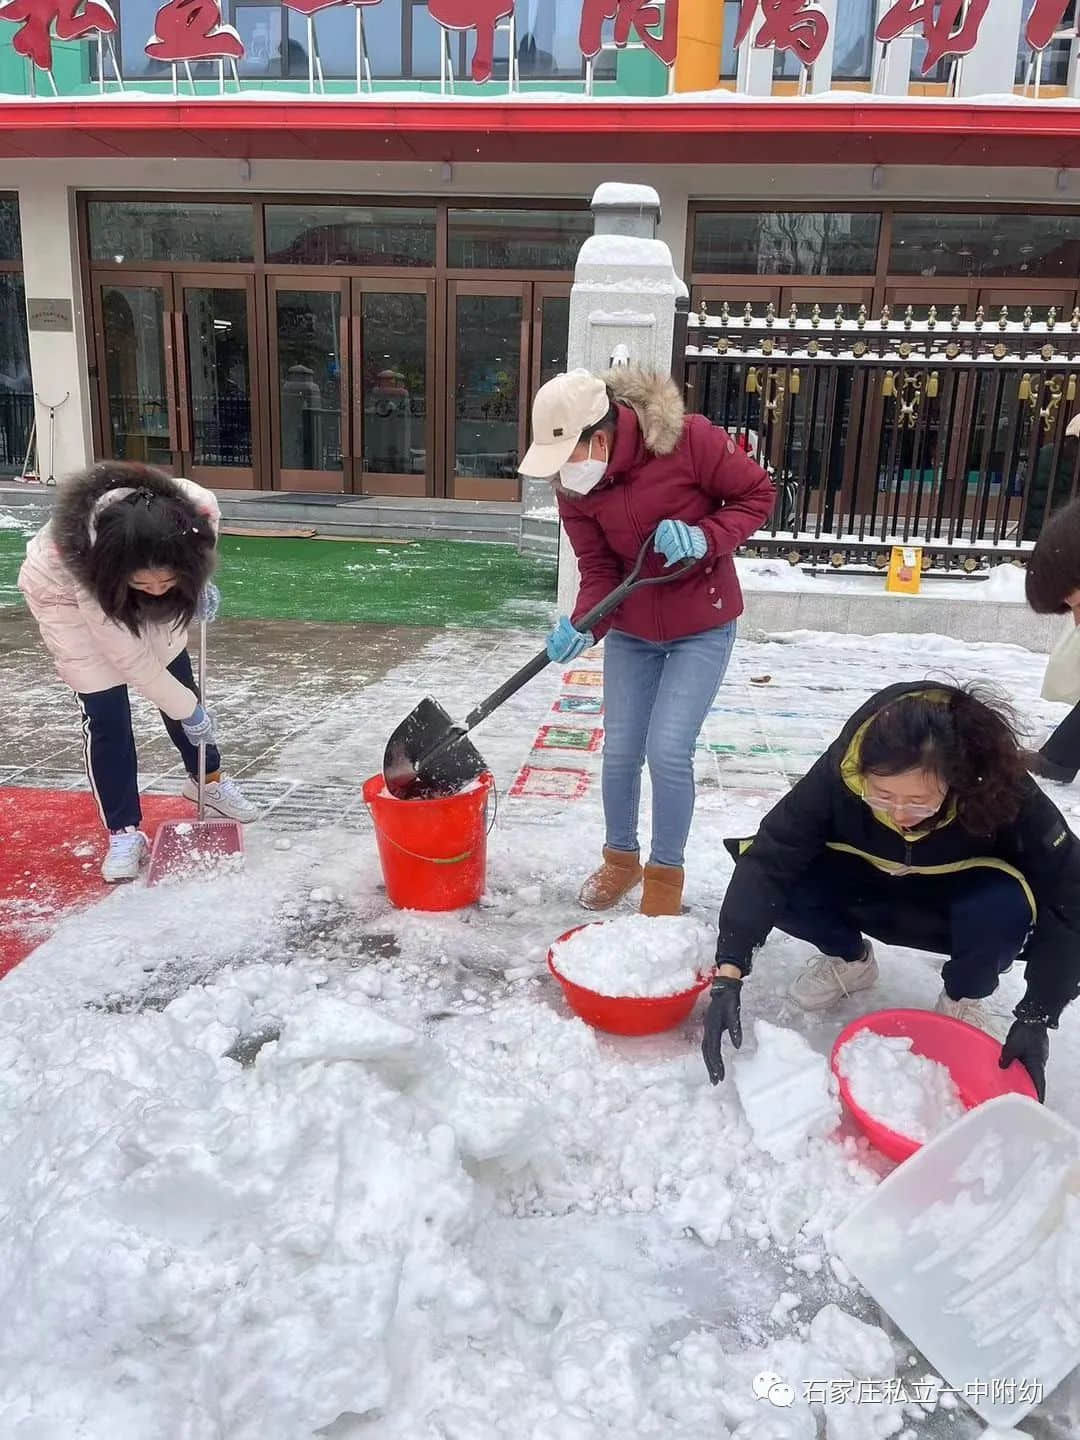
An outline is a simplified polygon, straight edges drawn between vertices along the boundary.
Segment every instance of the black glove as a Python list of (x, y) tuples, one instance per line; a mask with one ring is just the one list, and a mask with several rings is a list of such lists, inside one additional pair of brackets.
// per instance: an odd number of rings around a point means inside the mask
[(723, 1034), (727, 1032), (735, 1049), (741, 1048), (742, 1038), (740, 1009), (742, 980), (731, 977), (717, 976), (712, 983), (710, 1003), (705, 1017), (702, 1053), (711, 1083), (716, 1086), (725, 1074), (721, 1045)]
[(1017, 1059), (1023, 1064), (1033, 1081), (1040, 1104), (1045, 1101), (1045, 1071), (1050, 1049), (1046, 1024), (1017, 1019), (1011, 1026), (1001, 1051), (999, 1066), (1004, 1069)]

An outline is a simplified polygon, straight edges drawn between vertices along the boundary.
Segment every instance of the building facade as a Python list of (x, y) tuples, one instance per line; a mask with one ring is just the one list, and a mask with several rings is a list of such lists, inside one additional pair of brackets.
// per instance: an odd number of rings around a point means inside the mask
[(1069, 315), (1080, 301), (1080, 113), (1074, 7), (1056, 0), (963, 0), (960, 5), (833, 0), (758, 8), (751, 0), (391, 0), (213, 4), (206, 0), (121, 0), (115, 16), (91, 0), (75, 6), (28, 2), (0, 30), (0, 470), (21, 472), (35, 419), (40, 472), (60, 475), (98, 455), (151, 460), (220, 488), (514, 501), (532, 392), (566, 363), (568, 297), (578, 248), (593, 227), (587, 201), (602, 180), (653, 185), (664, 207), (660, 230), (691, 288), (693, 309), (789, 313), (790, 305), (964, 315), (1006, 307)]

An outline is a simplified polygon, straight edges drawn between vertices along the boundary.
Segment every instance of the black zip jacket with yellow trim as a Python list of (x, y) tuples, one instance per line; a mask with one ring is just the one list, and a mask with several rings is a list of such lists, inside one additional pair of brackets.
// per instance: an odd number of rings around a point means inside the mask
[(873, 696), (850, 718), (837, 740), (765, 818), (754, 840), (727, 843), (737, 862), (720, 911), (717, 958), (749, 973), (754, 952), (772, 929), (792, 886), (826, 849), (860, 858), (885, 875), (946, 874), (984, 867), (1013, 875), (1025, 890), (1033, 911), (1033, 929), (1024, 952), (1027, 989), (1015, 1012), (1019, 1018), (1056, 1026), (1063, 1010), (1080, 992), (1080, 843), (1054, 805), (1029, 776), (1024, 778), (1022, 806), (1016, 819), (988, 837), (973, 836), (959, 823), (950, 804), (918, 830), (904, 833), (861, 800), (855, 776), (861, 732), (876, 712), (905, 695), (933, 694), (937, 686), (924, 682), (893, 685)]

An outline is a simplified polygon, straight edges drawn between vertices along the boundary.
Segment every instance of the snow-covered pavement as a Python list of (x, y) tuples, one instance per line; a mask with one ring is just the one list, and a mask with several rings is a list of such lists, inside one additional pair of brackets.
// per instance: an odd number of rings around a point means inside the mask
[[(449, 917), (391, 912), (382, 893), (374, 841), (355, 792), (379, 767), (385, 735), (425, 691), (459, 714), (532, 653), (536, 636), (444, 631), (373, 684), (322, 701), (312, 727), (276, 744), (254, 777), (284, 794), (301, 780), (338, 796), (345, 823), (304, 831), (286, 813), (250, 830), (246, 873), (157, 888), (129, 887), (73, 918), (0, 984), (0, 1436), (5, 1440), (465, 1440), (703, 1440), (936, 1440), (984, 1433), (960, 1400), (941, 1395), (902, 1338), (885, 1339), (876, 1309), (828, 1254), (828, 1233), (886, 1169), (854, 1134), (742, 1106), (735, 1082), (710, 1088), (698, 1051), (700, 1014), (684, 1030), (637, 1042), (599, 1036), (569, 1016), (544, 964), (548, 944), (582, 917), (573, 897), (600, 849), (597, 658), (540, 677), (479, 732), (502, 793), (483, 905)], [(730, 866), (720, 839), (748, 831), (866, 695), (891, 680), (934, 674), (997, 681), (1035, 728), (1062, 712), (1037, 700), (1044, 658), (1006, 647), (961, 648), (933, 637), (796, 636), (738, 647), (699, 754), (700, 804), (688, 869), (687, 904), (711, 924)], [(811, 1078), (841, 1024), (864, 1009), (934, 1003), (940, 980), (930, 956), (884, 951), (881, 986), (828, 1017), (807, 1018), (784, 995), (808, 948), (778, 936), (761, 952), (746, 992), (745, 1094), (753, 1092), (754, 1045), (803, 1055)], [(1080, 1122), (1080, 1016), (1070, 1011), (1053, 1040), (1049, 1104)], [(1037, 1440), (1063, 1440), (1080, 1430), (1080, 1386), (1073, 1379), (1022, 1426)], [(790, 1408), (757, 1398), (753, 1378), (766, 1372), (794, 1388)], [(1077, 823), (1080, 790), (1055, 793)], [(998, 1000), (1008, 1010), (1022, 981), (1008, 976)]]

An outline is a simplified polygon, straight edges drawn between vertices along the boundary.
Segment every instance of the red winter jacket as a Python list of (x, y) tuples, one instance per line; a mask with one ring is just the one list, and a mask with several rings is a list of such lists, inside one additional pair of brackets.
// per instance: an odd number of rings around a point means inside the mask
[[(593, 629), (598, 640), (611, 627), (653, 642), (665, 642), (728, 624), (742, 612), (743, 602), (732, 558), (734, 550), (762, 525), (773, 508), (774, 489), (766, 473), (725, 432), (700, 415), (686, 415), (678, 390), (671, 378), (625, 368), (607, 376), (620, 410), (611, 463), (601, 485), (584, 497), (556, 488), (560, 515), (579, 562), (581, 588), (573, 619), (581, 617), (626, 577), (642, 545), (664, 518), (680, 519), (705, 531), (709, 547), (707, 555), (686, 578), (661, 586), (651, 586), (628, 597), (613, 616)], [(642, 572), (644, 578), (664, 573), (664, 558), (651, 552)]]

